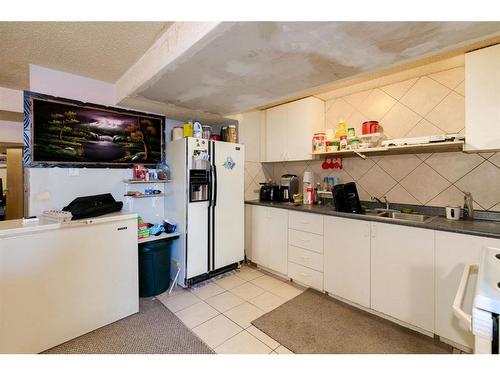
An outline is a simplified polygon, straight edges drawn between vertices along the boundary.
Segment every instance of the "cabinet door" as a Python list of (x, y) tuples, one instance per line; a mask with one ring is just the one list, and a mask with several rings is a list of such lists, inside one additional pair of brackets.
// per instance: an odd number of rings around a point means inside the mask
[[(474, 236), (436, 231), (436, 334), (470, 348), (473, 348), (473, 336), (469, 329), (462, 324), (454, 315), (452, 305), (463, 271), (465, 265), (479, 263), (482, 248), (486, 246), (500, 247), (500, 240)], [(469, 280), (462, 308), (467, 311), (471, 311), (477, 277), (477, 275), (473, 275)]]
[(283, 274), (287, 274), (287, 242), (288, 220), (288, 211), (286, 210), (259, 206), (253, 206), (251, 218), (252, 225), (251, 229), (252, 233), (251, 238), (252, 249), (251, 254), (253, 262), (261, 266)]
[(332, 294), (338, 296), (367, 307), (370, 307), (370, 222), (366, 221), (356, 220), (334, 217), (324, 217), (324, 290)]
[(280, 105), (266, 110), (266, 156), (265, 160), (269, 162), (274, 161), (284, 161), (287, 148), (287, 105)]
[(465, 54), (465, 137), (466, 143), (464, 148), (468, 151), (491, 150), (496, 150), (500, 149), (500, 127), (490, 125), (500, 123), (500, 90), (498, 90), (500, 83), (500, 45), (495, 45), (490, 47), (481, 49)]
[(410, 324), (421, 328), (430, 332), (434, 332), (434, 231), (390, 224), (371, 223), (371, 308)]
[(301, 160), (308, 160), (312, 159), (312, 138), (315, 132), (324, 131), (325, 124), (324, 109), (324, 103), (322, 100), (312, 97), (292, 102), (287, 104), (288, 108), (287, 137), (288, 135), (286, 160), (292, 161)]

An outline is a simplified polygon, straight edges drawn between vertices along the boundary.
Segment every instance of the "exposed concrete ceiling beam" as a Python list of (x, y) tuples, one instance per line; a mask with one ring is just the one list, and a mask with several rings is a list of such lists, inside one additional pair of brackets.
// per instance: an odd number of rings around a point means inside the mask
[(168, 28), (146, 52), (115, 84), (115, 94), (116, 102), (121, 105), (125, 99), (137, 96), (137, 92), (146, 89), (160, 79), (165, 71), (169, 69), (172, 64), (175, 64), (175, 60), (187, 53), (193, 53), (203, 48), (212, 40), (212, 36), (217, 29), (221, 32), (230, 26), (231, 22), (175, 22), (172, 26)]

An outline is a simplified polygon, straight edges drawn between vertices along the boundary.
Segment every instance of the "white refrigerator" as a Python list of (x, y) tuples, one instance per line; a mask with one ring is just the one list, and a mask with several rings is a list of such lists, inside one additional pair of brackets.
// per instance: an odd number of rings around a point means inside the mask
[(180, 267), (178, 279), (179, 284), (186, 287), (237, 267), (239, 262), (244, 261), (244, 145), (196, 138), (184, 138), (167, 144), (167, 160), (171, 169), (172, 183), (167, 185), (165, 202), (166, 218), (174, 220), (181, 235), (179, 239), (173, 242), (172, 251), (172, 259), (176, 261)]

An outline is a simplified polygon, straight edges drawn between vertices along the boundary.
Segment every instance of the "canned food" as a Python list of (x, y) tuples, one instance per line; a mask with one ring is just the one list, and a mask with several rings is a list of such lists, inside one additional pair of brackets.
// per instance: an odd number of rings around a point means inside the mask
[(202, 138), (205, 139), (210, 139), (212, 131), (212, 130), (211, 126), (205, 125), (203, 125), (202, 128)]
[(227, 127), (226, 140), (228, 142), (233, 143), (237, 143), (237, 129), (235, 125), (230, 125)]
[(353, 128), (348, 128), (347, 133), (348, 137), (354, 137), (355, 135), (355, 129)]
[(326, 136), (324, 132), (320, 132), (322, 133), (315, 133), (312, 140), (312, 145), (313, 153), (326, 152)]

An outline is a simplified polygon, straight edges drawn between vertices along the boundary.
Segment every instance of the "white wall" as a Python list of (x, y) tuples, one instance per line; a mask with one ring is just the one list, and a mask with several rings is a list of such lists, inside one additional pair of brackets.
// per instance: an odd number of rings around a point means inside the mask
[[(123, 196), (127, 187), (122, 180), (131, 178), (131, 169), (85, 168), (72, 169), (68, 168), (26, 168), (25, 175), (26, 179), (28, 212), (29, 215), (38, 215), (48, 209), (60, 209), (72, 201), (76, 197), (96, 194), (111, 193), (116, 200), (133, 202), (132, 210), (143, 216), (146, 221), (153, 222), (159, 222), (163, 219), (164, 213), (163, 201), (159, 198), (132, 200)], [(108, 83), (32, 65), (30, 65), (30, 91), (71, 99), (106, 105), (114, 105), (113, 85)], [(144, 190), (144, 185), (134, 187), (130, 190)], [(74, 172), (79, 175), (70, 175)]]
[(23, 92), (20, 90), (15, 90), (7, 88), (0, 87), (0, 110), (5, 111), (23, 113)]
[(0, 142), (23, 143), (23, 123), (19, 122), (0, 120)]
[(88, 78), (67, 73), (35, 65), (30, 64), (30, 90), (35, 92), (77, 100), (87, 102), (104, 105), (108, 105), (112, 106), (115, 104), (114, 89), (114, 85), (110, 83)]

